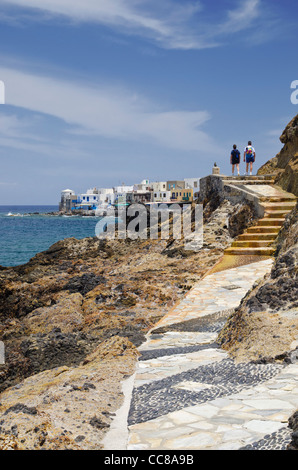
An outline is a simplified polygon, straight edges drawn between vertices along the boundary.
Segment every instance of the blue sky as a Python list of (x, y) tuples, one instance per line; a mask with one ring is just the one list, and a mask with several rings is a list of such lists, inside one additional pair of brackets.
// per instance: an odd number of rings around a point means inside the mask
[(278, 138), (286, 125), (298, 112), (298, 106), (291, 103), (291, 82), (298, 79), (297, 60), (297, 3), (291, 0), (85, 0), (0, 0), (0, 79), (5, 83), (5, 104), (0, 106), (0, 204), (57, 204), (61, 189), (70, 188), (80, 193), (91, 187), (110, 187), (121, 183), (132, 184), (148, 178), (152, 181), (201, 177), (209, 175), (215, 161), (224, 174), (230, 174), (229, 154), (234, 142), (242, 150), (249, 139), (253, 141), (257, 154), (256, 169), (279, 152), (282, 146)]

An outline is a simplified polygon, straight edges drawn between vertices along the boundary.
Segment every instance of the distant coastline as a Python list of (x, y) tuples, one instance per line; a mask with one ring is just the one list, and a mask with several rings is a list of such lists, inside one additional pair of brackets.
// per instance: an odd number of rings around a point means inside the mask
[(22, 265), (26, 263), (35, 255), (47, 249), (56, 242), (69, 238), (81, 239), (87, 237), (95, 237), (95, 226), (99, 219), (98, 217), (86, 217), (81, 215), (63, 216), (59, 213), (57, 205), (0, 205), (0, 266), (7, 267)]

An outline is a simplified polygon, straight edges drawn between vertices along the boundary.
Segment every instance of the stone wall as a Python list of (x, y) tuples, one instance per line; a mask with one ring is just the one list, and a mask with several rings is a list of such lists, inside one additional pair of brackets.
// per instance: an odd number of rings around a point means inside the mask
[(214, 175), (210, 175), (200, 180), (200, 193), (199, 202), (204, 205), (212, 201), (212, 211), (225, 200), (231, 201), (232, 205), (243, 204), (248, 204), (254, 208), (255, 214), (258, 217), (263, 217), (264, 213), (264, 208), (260, 205), (258, 197), (257, 197), (241, 185), (236, 186), (232, 184), (226, 183), (226, 177)]

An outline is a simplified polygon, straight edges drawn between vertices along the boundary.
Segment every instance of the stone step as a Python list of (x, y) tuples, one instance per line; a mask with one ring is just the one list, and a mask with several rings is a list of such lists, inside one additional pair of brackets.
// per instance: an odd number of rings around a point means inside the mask
[(264, 218), (258, 220), (258, 226), (276, 226), (280, 227), (282, 226), (284, 222), (284, 218)]
[(263, 183), (269, 180), (272, 181), (274, 181), (274, 175), (247, 175), (242, 174), (235, 176), (234, 177), (230, 175), (231, 176), (221, 176), (222, 180), (228, 180), (232, 178), (234, 179), (247, 181), (248, 180), (255, 180), (263, 182)]
[(280, 227), (276, 226), (269, 226), (263, 225), (265, 226), (256, 226), (250, 227), (247, 229), (247, 233), (251, 233), (255, 234), (262, 233), (273, 233), (277, 235), (280, 229)]
[(277, 233), (246, 233), (239, 235), (238, 240), (241, 241), (259, 241), (263, 240), (272, 241), (276, 239), (276, 237)]
[(236, 240), (238, 241), (234, 241), (231, 246), (232, 248), (237, 247), (250, 248), (261, 247), (265, 247), (271, 244), (272, 244), (272, 240)]
[(294, 202), (295, 205), (296, 203), (296, 199), (298, 199), (294, 196), (289, 195), (287, 196), (283, 196), (279, 195), (281, 196), (261, 196), (259, 197), (259, 201), (262, 203), (277, 203)]
[(295, 206), (296, 206), (296, 202), (294, 201), (290, 201), (286, 202), (274, 202), (262, 203), (262, 205), (266, 212), (267, 211), (272, 211), (277, 210), (284, 211), (284, 210), (288, 211), (292, 211)]
[(263, 179), (262, 181), (258, 180), (238, 180), (235, 178), (236, 179), (224, 180), (224, 184), (243, 185), (262, 185), (266, 184), (270, 185), (275, 183), (274, 182), (273, 180), (264, 181)]
[(238, 255), (242, 256), (247, 255), (268, 256), (272, 256), (276, 250), (272, 247), (251, 247), (253, 248), (245, 247), (241, 248), (241, 247), (231, 247), (226, 249), (224, 253), (230, 255)]
[(290, 210), (265, 210), (265, 217), (271, 218), (275, 218), (277, 219), (282, 218), (286, 218), (284, 217), (292, 211)]

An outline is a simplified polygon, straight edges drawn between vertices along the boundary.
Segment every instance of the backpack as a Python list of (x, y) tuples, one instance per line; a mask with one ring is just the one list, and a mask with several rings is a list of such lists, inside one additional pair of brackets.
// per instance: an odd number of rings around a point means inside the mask
[(246, 146), (246, 155), (250, 157), (252, 157), (254, 152), (253, 153), (253, 148), (252, 146), (248, 146), (247, 148)]

